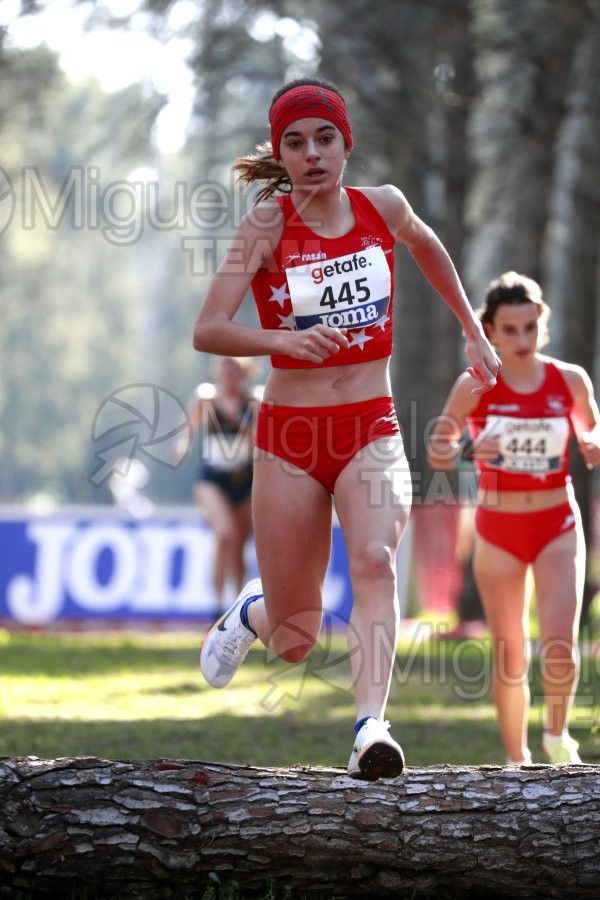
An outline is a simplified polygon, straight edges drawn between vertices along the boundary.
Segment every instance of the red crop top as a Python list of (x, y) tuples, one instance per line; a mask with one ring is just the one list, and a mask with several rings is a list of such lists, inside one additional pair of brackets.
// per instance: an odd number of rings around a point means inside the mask
[(262, 328), (300, 330), (321, 323), (347, 330), (350, 346), (318, 364), (300, 360), (282, 354), (270, 356), (274, 368), (313, 368), (354, 364), (390, 356), (392, 351), (392, 301), (394, 285), (394, 238), (380, 214), (360, 190), (345, 187), (355, 216), (355, 224), (349, 232), (338, 238), (324, 238), (312, 231), (302, 220), (288, 195), (278, 198), (285, 220), (280, 241), (272, 256), (253, 278), (252, 288)]
[(530, 393), (517, 393), (507, 386), (500, 373), (495, 387), (481, 397), (477, 406), (467, 419), (471, 436), (474, 440), (485, 429), (500, 437), (500, 453), (494, 460), (475, 460), (480, 475), (480, 486), (484, 489), (515, 491), (533, 491), (561, 487), (570, 482), (568, 445), (572, 432), (571, 413), (573, 406), (572, 395), (561, 371), (550, 359), (544, 358), (545, 378), (539, 389)]

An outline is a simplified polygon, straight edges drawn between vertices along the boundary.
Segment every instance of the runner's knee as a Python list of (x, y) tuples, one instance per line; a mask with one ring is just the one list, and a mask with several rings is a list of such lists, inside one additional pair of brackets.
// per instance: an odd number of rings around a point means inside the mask
[(394, 556), (391, 548), (381, 541), (372, 541), (364, 546), (359, 553), (355, 553), (350, 560), (350, 566), (351, 578), (370, 581), (395, 580)]
[(302, 661), (309, 653), (315, 644), (319, 634), (322, 616), (321, 607), (317, 606), (314, 610), (303, 610), (289, 614), (272, 628), (269, 643), (270, 651), (285, 661), (293, 663)]

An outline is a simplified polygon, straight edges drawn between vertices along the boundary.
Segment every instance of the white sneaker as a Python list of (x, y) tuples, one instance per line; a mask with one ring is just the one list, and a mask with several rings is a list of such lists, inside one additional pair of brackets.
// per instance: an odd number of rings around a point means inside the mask
[(204, 638), (200, 655), (200, 668), (206, 680), (215, 688), (221, 688), (228, 685), (256, 639), (256, 635), (241, 623), (240, 612), (243, 603), (250, 598), (264, 596), (260, 578), (255, 578), (248, 582), (230, 609), (215, 622)]
[(394, 778), (401, 774), (404, 766), (404, 756), (401, 747), (388, 735), (389, 723), (370, 716), (356, 735), (347, 770), (350, 777), (367, 780), (374, 780), (378, 778)]
[(507, 757), (506, 762), (506, 766), (513, 767), (529, 767), (533, 765), (531, 752), (527, 749), (524, 753), (523, 759), (519, 761), (512, 760), (510, 757)]
[(579, 743), (567, 734), (562, 736), (560, 740), (547, 740), (548, 735), (544, 734), (542, 746), (549, 759), (549, 763), (554, 765), (567, 764), (583, 764), (578, 754)]

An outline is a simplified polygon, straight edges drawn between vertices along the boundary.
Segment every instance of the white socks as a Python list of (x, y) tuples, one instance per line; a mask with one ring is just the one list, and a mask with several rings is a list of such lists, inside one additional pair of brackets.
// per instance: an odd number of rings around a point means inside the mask
[(518, 761), (512, 760), (507, 757), (506, 764), (508, 766), (528, 766), (532, 765), (532, 757), (531, 752), (527, 749), (524, 754), (523, 759)]
[(557, 735), (550, 734), (547, 730), (544, 730), (543, 737), (543, 743), (549, 745), (556, 744), (560, 744), (564, 739), (569, 737), (569, 731), (566, 727), (561, 734)]

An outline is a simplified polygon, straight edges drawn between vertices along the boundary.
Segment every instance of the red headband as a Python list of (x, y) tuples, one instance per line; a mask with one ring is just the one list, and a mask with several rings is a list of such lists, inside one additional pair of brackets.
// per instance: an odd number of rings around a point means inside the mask
[(343, 135), (348, 149), (352, 149), (353, 145), (352, 130), (348, 119), (344, 100), (336, 93), (325, 88), (311, 85), (303, 85), (291, 89), (278, 98), (273, 104), (269, 113), (269, 121), (271, 129), (271, 142), (274, 158), (279, 161), (280, 155), (279, 149), (282, 136), (287, 126), (298, 119), (311, 117), (325, 119), (335, 125)]

